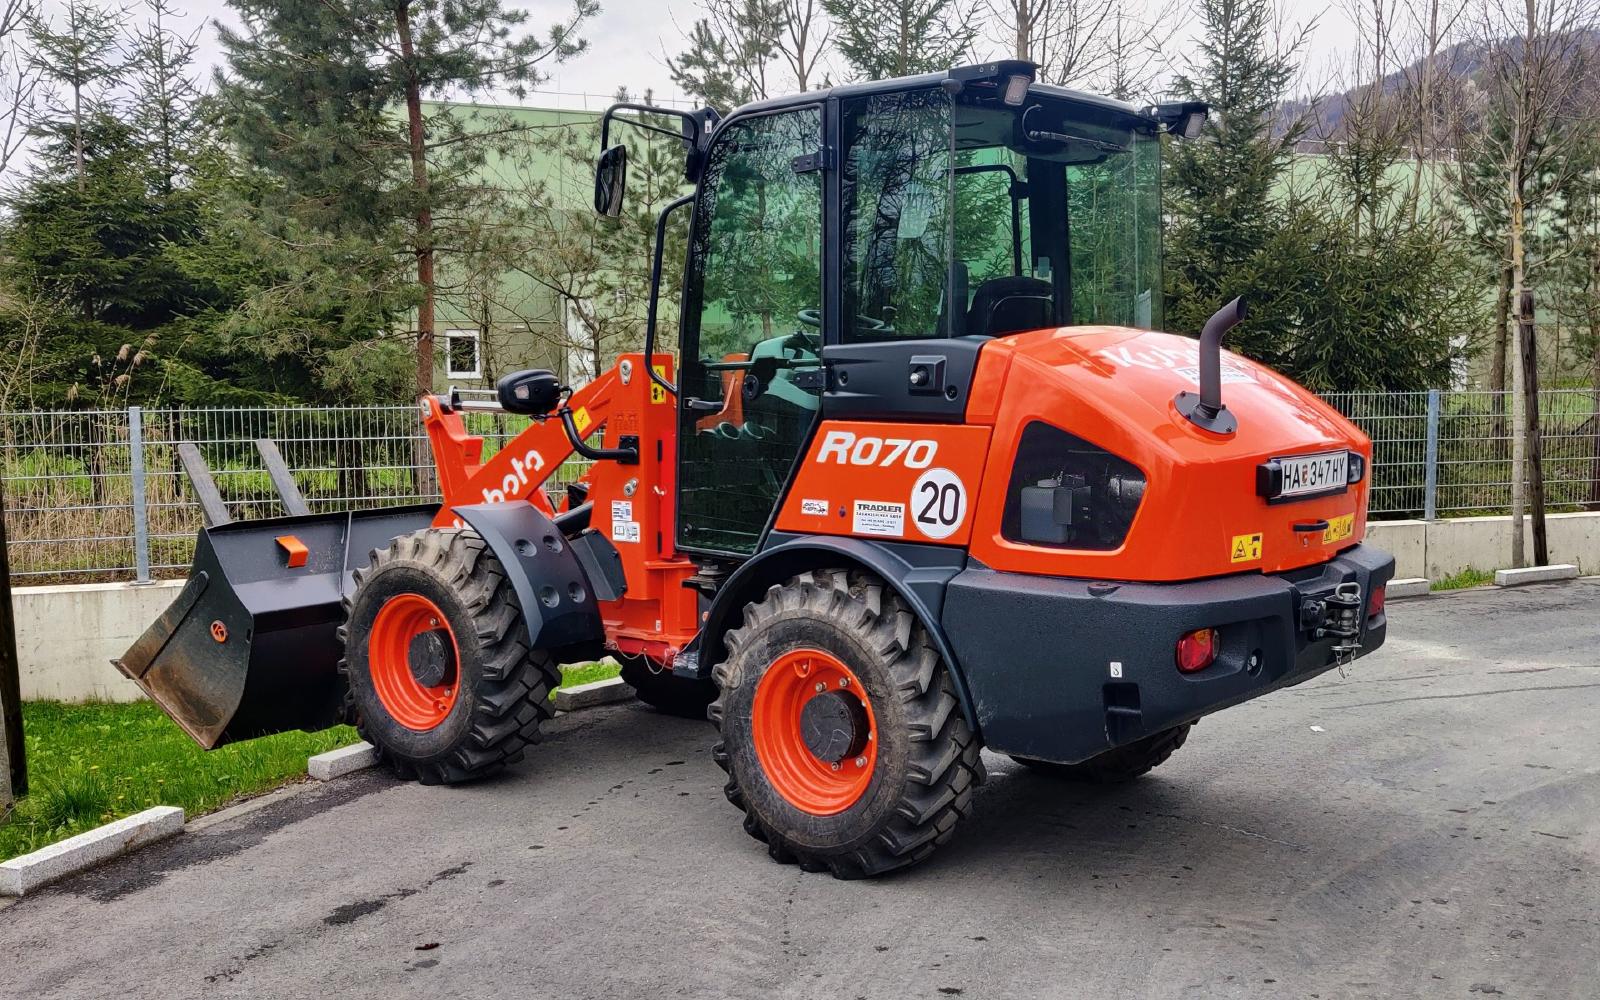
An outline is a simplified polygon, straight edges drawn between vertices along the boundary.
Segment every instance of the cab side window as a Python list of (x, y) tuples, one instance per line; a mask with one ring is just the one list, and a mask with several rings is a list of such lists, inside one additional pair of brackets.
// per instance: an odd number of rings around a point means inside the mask
[(818, 367), (820, 350), (822, 173), (795, 170), (794, 158), (816, 152), (821, 142), (821, 111), (813, 106), (734, 121), (725, 126), (709, 150), (692, 235), (692, 263), (688, 278), (680, 382), (678, 544), (686, 548), (743, 554), (754, 551), (817, 409), (817, 396), (794, 382), (795, 373)]

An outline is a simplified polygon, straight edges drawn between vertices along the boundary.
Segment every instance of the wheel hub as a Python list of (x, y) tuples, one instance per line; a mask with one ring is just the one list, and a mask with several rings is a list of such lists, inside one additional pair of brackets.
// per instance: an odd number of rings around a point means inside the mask
[(817, 816), (837, 815), (861, 800), (871, 787), (877, 758), (876, 724), (872, 704), (859, 678), (841, 658), (819, 648), (801, 647), (781, 654), (768, 666), (755, 688), (752, 707), (751, 739), (758, 762), (771, 788), (796, 809)]
[(859, 699), (843, 690), (827, 690), (808, 700), (801, 711), (800, 724), (805, 747), (819, 760), (830, 765), (856, 756), (865, 748), (870, 727), (865, 708)]
[(401, 726), (420, 732), (432, 731), (449, 717), (458, 697), (459, 649), (441, 607), (420, 593), (400, 593), (386, 600), (371, 623), (367, 636), (367, 673), (382, 708)]
[(454, 679), (456, 668), (454, 645), (451, 641), (449, 632), (443, 629), (430, 629), (412, 637), (408, 650), (408, 665), (413, 678), (423, 687), (435, 687)]

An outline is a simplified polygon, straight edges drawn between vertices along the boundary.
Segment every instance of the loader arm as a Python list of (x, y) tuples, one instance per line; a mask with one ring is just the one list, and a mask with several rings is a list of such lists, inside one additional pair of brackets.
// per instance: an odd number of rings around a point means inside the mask
[[(431, 444), (444, 502), (434, 523), (436, 527), (460, 525), (453, 508), (466, 505), (526, 500), (551, 517), (558, 511), (542, 486), (576, 450), (560, 419), (554, 415), (539, 417), (486, 461), (482, 459), (484, 439), (467, 431), (462, 411), (450, 405), (446, 397), (430, 396), (422, 399), (423, 421)], [(615, 367), (573, 393), (563, 406), (571, 411), (572, 422), (579, 436), (586, 437), (606, 423), (619, 386)]]

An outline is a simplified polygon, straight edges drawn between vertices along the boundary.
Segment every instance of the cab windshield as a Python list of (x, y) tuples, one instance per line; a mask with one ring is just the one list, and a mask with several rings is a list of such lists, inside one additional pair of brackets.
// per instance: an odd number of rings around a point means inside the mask
[(1032, 91), (1019, 107), (969, 102), (932, 88), (849, 99), (843, 103), (843, 338), (848, 341), (1000, 334), (1062, 325), (1107, 324), (1154, 328), (1162, 323), (1159, 166), (1160, 144), (1148, 121), (1125, 111)]

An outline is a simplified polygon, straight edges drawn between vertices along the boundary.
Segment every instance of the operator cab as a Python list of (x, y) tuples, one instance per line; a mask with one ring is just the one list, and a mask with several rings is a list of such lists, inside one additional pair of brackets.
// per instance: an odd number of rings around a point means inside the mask
[[(691, 179), (696, 180), (680, 322), (678, 547), (690, 551), (743, 557), (758, 546), (827, 393), (841, 390), (836, 356), (877, 344), (890, 353), (930, 340), (966, 340), (971, 354), (982, 339), (1064, 325), (1107, 324), (1157, 329), (1162, 321), (1159, 162), (1162, 135), (1203, 105), (1138, 110), (1124, 103), (1034, 83), (1031, 63), (1002, 62), (916, 77), (841, 87), (745, 106), (721, 120), (714, 112), (682, 113)], [(615, 214), (626, 151), (610, 147), (597, 174), (596, 209)]]

